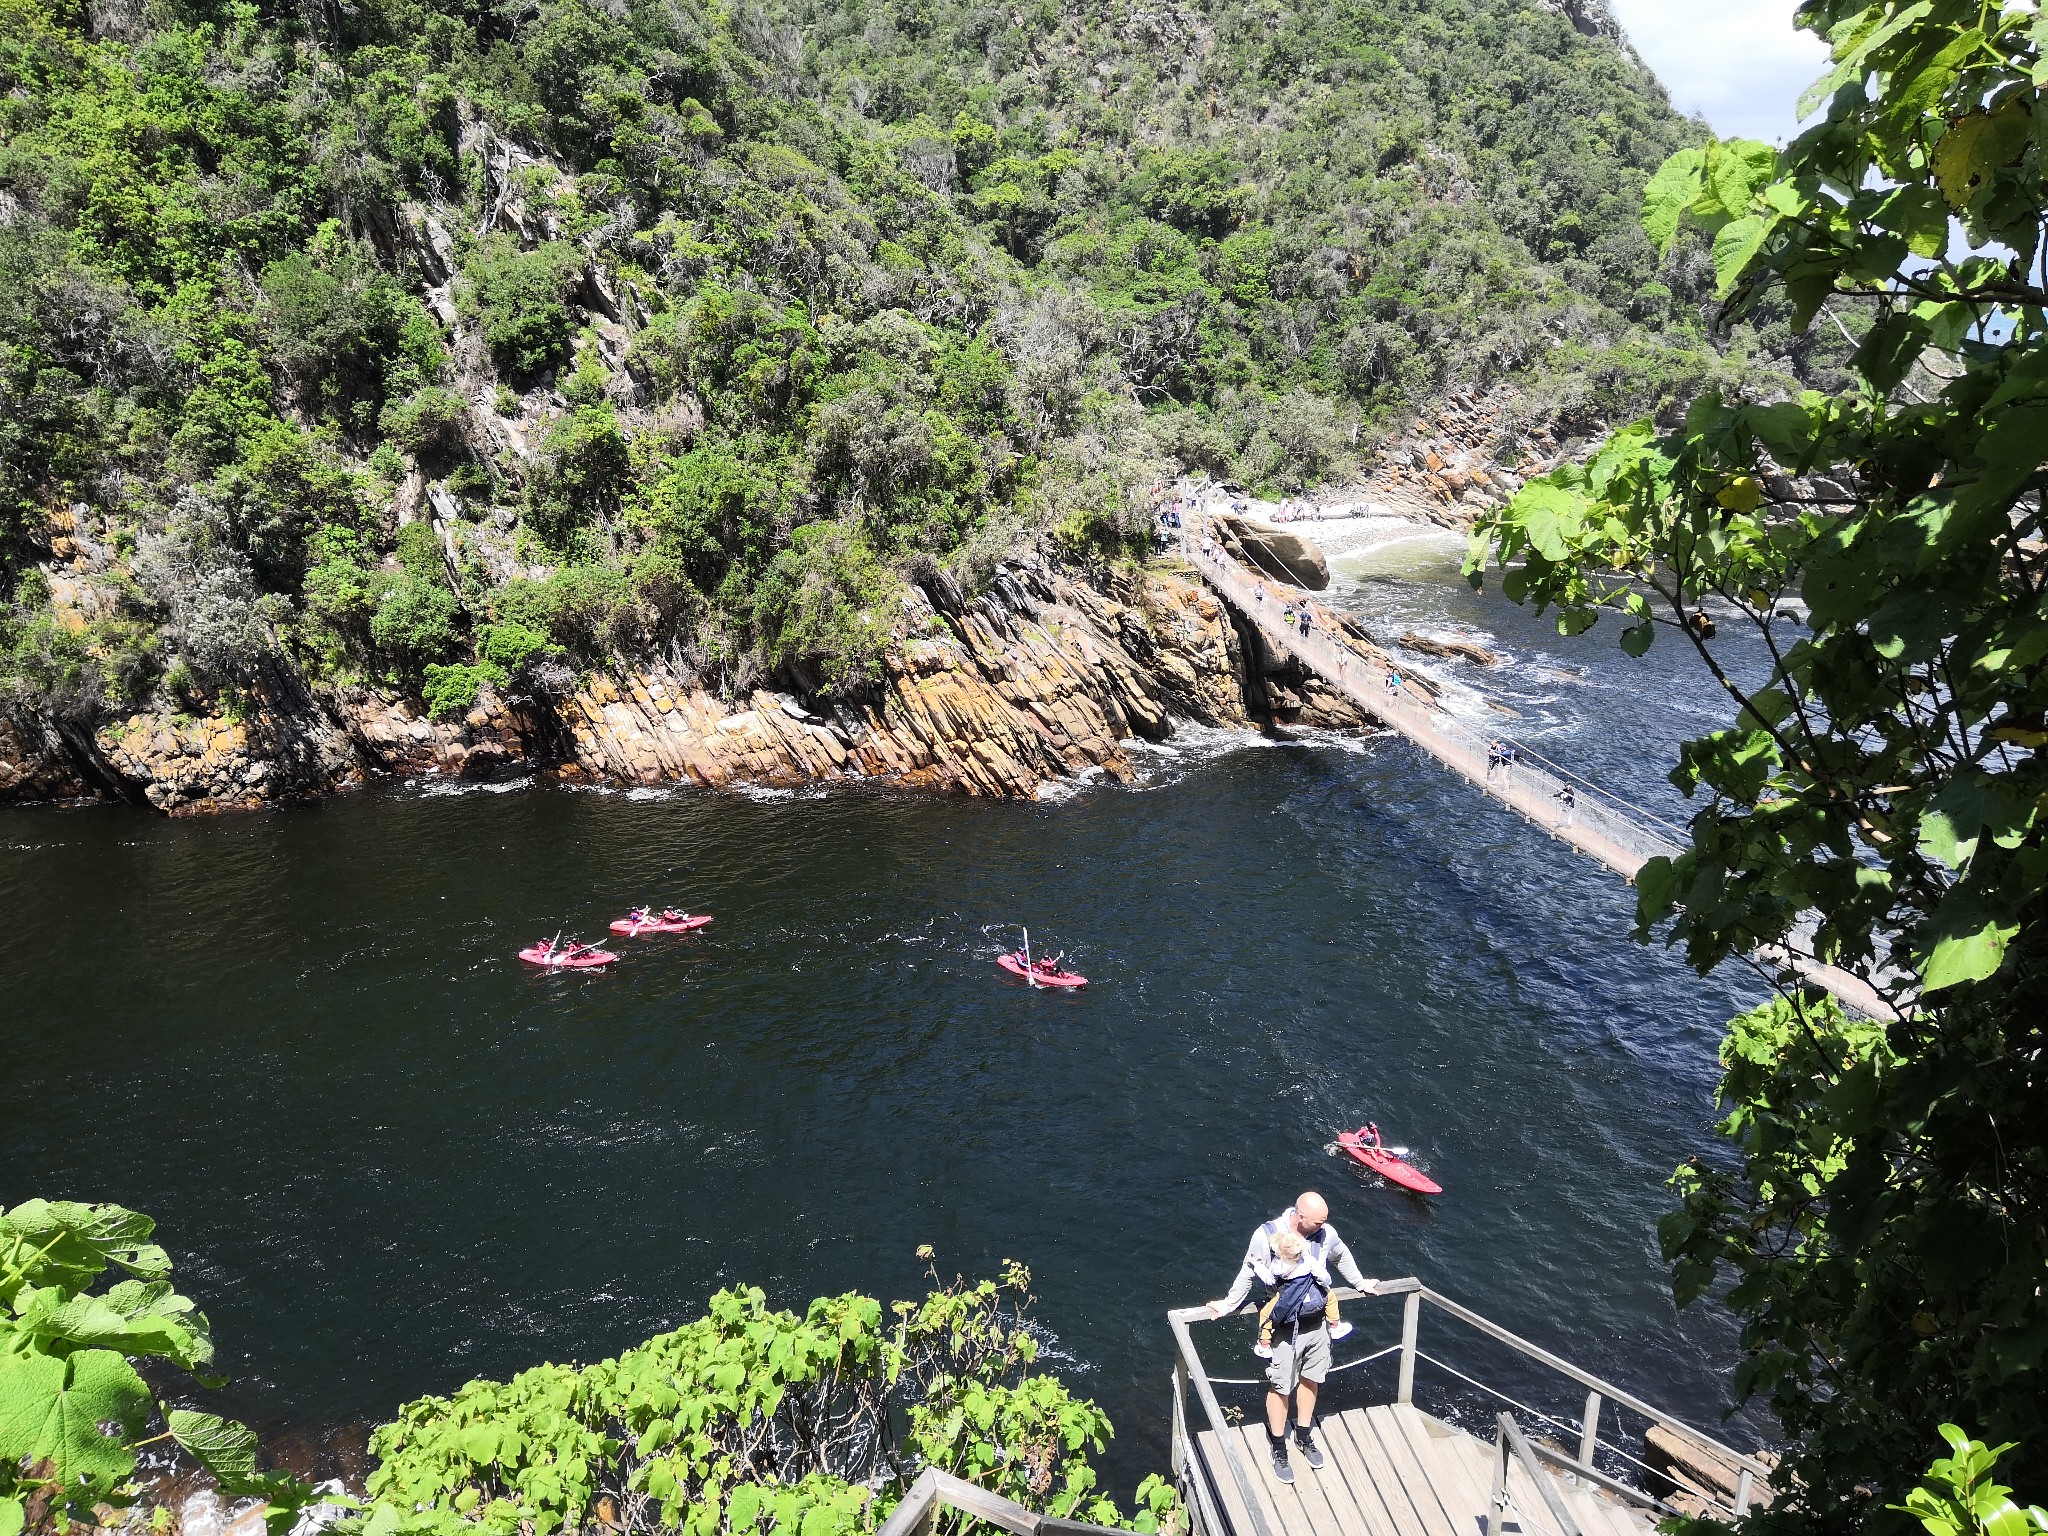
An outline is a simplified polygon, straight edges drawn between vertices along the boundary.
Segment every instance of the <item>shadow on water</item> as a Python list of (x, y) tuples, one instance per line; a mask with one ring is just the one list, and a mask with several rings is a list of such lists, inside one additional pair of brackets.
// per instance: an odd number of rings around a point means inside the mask
[[(914, 1294), (920, 1242), (969, 1275), (1014, 1256), (1034, 1268), (1051, 1353), (1120, 1428), (1107, 1470), (1119, 1496), (1165, 1458), (1169, 1308), (1222, 1294), (1253, 1225), (1304, 1187), (1321, 1188), (1370, 1274), (1411, 1274), (1654, 1401), (1712, 1425), (1725, 1405), (1734, 1331), (1719, 1314), (1674, 1315), (1653, 1235), (1669, 1169), (1705, 1143), (1719, 1026), (1743, 997), (1625, 939), (1631, 893), (1386, 740), (1219, 750), (1200, 732), (1154, 760), (1149, 793), (1090, 788), (1057, 805), (994, 805), (854, 792), (817, 798), (383, 789), (311, 809), (174, 824), (126, 810), (0, 816), (0, 884), (13, 960), (0, 1036), (22, 1113), (0, 1128), (0, 1200), (41, 1193), (116, 1200), (153, 1213), (258, 1417), (280, 1425), (381, 1419), (405, 1398), (548, 1359), (592, 1359), (699, 1314), (710, 1289), (745, 1280), (784, 1304), (842, 1288)], [(627, 941), (621, 964), (592, 977), (536, 974), (513, 951), (558, 929), (588, 937), (640, 899), (717, 913), (703, 934)], [(1421, 1202), (1324, 1151), (1337, 1130), (1373, 1117), (1448, 1191)], [(1031, 992), (993, 966), (1020, 924), (1096, 982), (1080, 994)], [(1209, 1329), (1214, 1369), (1250, 1362), (1247, 1337)]]

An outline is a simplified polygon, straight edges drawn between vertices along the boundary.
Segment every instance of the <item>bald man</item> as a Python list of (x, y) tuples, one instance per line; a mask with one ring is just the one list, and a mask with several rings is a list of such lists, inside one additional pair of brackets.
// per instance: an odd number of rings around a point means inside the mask
[[(1285, 1484), (1294, 1482), (1288, 1447), (1288, 1395), (1294, 1395), (1296, 1414), (1294, 1441), (1311, 1469), (1321, 1469), (1326, 1459), (1312, 1438), (1318, 1390), (1330, 1369), (1331, 1354), (1324, 1310), (1333, 1270), (1349, 1285), (1368, 1294), (1376, 1292), (1378, 1281), (1364, 1277), (1348, 1248), (1329, 1223), (1327, 1202), (1312, 1190), (1301, 1194), (1293, 1206), (1254, 1232), (1231, 1292), (1207, 1307), (1214, 1318), (1231, 1314), (1246, 1302), (1255, 1280), (1278, 1290), (1280, 1299), (1272, 1319), (1275, 1326), (1272, 1357), (1267, 1367), (1267, 1420), (1274, 1475)], [(1271, 1241), (1283, 1229), (1292, 1230), (1303, 1239), (1305, 1277), (1281, 1278)]]

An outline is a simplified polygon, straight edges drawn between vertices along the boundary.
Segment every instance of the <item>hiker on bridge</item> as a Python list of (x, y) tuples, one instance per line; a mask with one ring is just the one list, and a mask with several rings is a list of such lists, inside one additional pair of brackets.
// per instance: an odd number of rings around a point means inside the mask
[[(1271, 1358), (1266, 1367), (1268, 1436), (1274, 1476), (1286, 1484), (1294, 1481), (1289, 1452), (1288, 1400), (1291, 1394), (1295, 1405), (1294, 1443), (1311, 1469), (1320, 1469), (1326, 1459), (1312, 1437), (1317, 1394), (1331, 1367), (1331, 1345), (1325, 1308), (1332, 1285), (1331, 1270), (1358, 1291), (1375, 1293), (1378, 1281), (1364, 1277), (1349, 1249), (1329, 1223), (1327, 1202), (1313, 1191), (1302, 1193), (1292, 1207), (1254, 1231), (1234, 1284), (1226, 1296), (1207, 1305), (1212, 1316), (1221, 1318), (1243, 1306), (1255, 1280), (1280, 1292), (1269, 1320), (1274, 1326)], [(1283, 1280), (1273, 1241), (1284, 1230), (1298, 1235), (1304, 1246), (1299, 1272)]]

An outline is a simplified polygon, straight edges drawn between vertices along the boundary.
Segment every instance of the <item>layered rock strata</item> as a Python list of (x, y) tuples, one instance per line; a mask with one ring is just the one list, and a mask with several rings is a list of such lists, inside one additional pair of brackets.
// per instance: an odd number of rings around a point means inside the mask
[(0, 727), (0, 798), (128, 797), (179, 815), (333, 794), (381, 773), (492, 778), (531, 772), (606, 783), (788, 786), (870, 780), (978, 796), (1029, 796), (1048, 783), (1092, 771), (1130, 779), (1129, 742), (1166, 738), (1179, 720), (1241, 729), (1272, 721), (1339, 727), (1366, 724), (1354, 708), (1262, 649), (1192, 575), (1164, 569), (1080, 576), (1034, 558), (1002, 566), (980, 594), (965, 598), (941, 576), (907, 594), (883, 679), (863, 697), (829, 703), (767, 688), (730, 700), (664, 665), (590, 675), (566, 698), (502, 699), (486, 691), (462, 720), (428, 719), (412, 701), (357, 688), (314, 697), (283, 687), (245, 697), (235, 714), (196, 718), (161, 710), (104, 723), (82, 744)]

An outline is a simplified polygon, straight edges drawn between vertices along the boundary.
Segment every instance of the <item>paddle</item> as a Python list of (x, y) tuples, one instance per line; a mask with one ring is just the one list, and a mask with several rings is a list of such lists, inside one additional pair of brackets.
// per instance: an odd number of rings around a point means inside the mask
[(1038, 988), (1041, 984), (1037, 981), (1035, 967), (1032, 961), (1029, 944), (1028, 926), (1021, 929), (1023, 934), (1023, 949), (1025, 961), (1025, 973), (1028, 985), (1034, 989)]
[[(1376, 1151), (1392, 1157), (1403, 1158), (1412, 1155), (1412, 1149), (1405, 1147), (1394, 1147), (1371, 1143), (1358, 1139), (1358, 1132), (1345, 1132), (1340, 1135), (1355, 1138), (1348, 1144), (1364, 1151)], [(1340, 1137), (1339, 1145), (1347, 1145)]]

